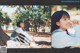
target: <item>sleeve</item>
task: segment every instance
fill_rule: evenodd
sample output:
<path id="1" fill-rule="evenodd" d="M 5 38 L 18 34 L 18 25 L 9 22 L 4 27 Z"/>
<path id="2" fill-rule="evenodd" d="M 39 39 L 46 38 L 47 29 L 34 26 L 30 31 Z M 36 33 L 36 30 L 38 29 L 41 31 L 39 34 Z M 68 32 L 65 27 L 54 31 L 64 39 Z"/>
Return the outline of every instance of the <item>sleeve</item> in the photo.
<path id="1" fill-rule="evenodd" d="M 70 28 L 68 29 L 67 30 L 69 35 L 75 37 L 75 33 L 76 35 L 75 30 L 74 28 Z"/>
<path id="2" fill-rule="evenodd" d="M 16 29 L 16 32 L 19 33 L 20 33 L 24 35 L 30 40 L 32 40 L 33 36 L 28 33 L 24 31 L 20 28 Z"/>
<path id="3" fill-rule="evenodd" d="M 78 25 L 74 27 L 76 33 L 76 37 L 80 38 L 80 25 Z"/>
<path id="4" fill-rule="evenodd" d="M 53 34 L 52 35 L 52 47 L 58 48 L 62 48 L 70 46 L 73 46 L 74 45 L 74 41 L 73 37 L 70 36 L 63 32 L 57 32 Z"/>

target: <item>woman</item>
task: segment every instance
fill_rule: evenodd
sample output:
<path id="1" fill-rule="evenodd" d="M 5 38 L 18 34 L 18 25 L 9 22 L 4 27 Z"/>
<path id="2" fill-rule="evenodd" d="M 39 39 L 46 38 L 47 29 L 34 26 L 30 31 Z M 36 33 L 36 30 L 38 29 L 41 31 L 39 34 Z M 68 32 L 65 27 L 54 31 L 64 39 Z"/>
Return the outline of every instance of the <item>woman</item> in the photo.
<path id="1" fill-rule="evenodd" d="M 16 26 L 17 24 L 16 30 L 15 28 L 11 36 L 11 40 L 16 41 L 18 41 L 24 43 L 26 42 L 27 43 L 31 46 L 33 47 L 38 45 L 34 43 L 36 42 L 35 41 L 33 36 L 28 33 L 28 32 L 24 30 L 24 22 L 21 21 L 17 22 Z"/>
<path id="2" fill-rule="evenodd" d="M 17 33 L 20 34 L 21 34 L 28 38 L 29 40 L 34 41 L 32 34 L 31 36 L 26 30 L 25 32 L 24 26 L 24 22 L 20 21 L 18 23 L 17 21 L 17 26 L 13 33 L 12 33 L 11 37 L 14 37 L 12 38 L 16 37 Z M 15 32 L 16 32 L 16 33 L 15 34 Z"/>
<path id="3" fill-rule="evenodd" d="M 80 38 L 76 38 L 76 35 L 79 35 L 80 33 L 79 34 L 75 34 L 75 31 L 80 32 L 76 29 L 78 28 L 79 30 L 80 26 L 78 27 L 77 27 L 73 25 L 74 23 L 70 21 L 70 16 L 66 11 L 60 10 L 62 11 L 58 11 L 53 14 L 51 20 L 51 25 L 53 26 L 51 26 L 52 40 L 52 45 L 51 43 L 52 48 L 64 48 L 69 47 L 67 48 L 72 47 L 76 47 L 80 46 L 80 40 L 79 42 Z M 72 35 L 69 31 L 71 30 L 73 32 Z M 72 29 L 73 28 L 75 29 Z"/>

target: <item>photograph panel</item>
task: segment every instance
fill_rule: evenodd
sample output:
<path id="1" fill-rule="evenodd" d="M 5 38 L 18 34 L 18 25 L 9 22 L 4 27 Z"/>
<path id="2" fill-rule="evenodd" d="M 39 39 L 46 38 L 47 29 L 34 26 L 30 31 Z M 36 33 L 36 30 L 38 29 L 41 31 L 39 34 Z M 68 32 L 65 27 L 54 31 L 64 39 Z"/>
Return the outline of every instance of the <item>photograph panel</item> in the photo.
<path id="1" fill-rule="evenodd" d="M 80 48 L 80 40 L 79 42 L 80 38 L 80 6 L 79 5 L 75 6 L 77 5 L 53 5 L 51 13 L 52 12 L 51 16 L 52 14 L 51 19 L 51 35 L 52 37 L 51 40 L 52 38 L 51 43 L 51 47 L 54 48 Z"/>
<path id="2" fill-rule="evenodd" d="M 0 35 L 1 33 L 0 37 L 1 41 L 0 39 L 0 45 L 3 46 L 7 47 L 8 48 L 51 48 L 51 34 L 50 32 L 51 28 L 50 30 L 51 26 L 51 22 L 50 18 L 51 14 L 51 6 L 49 5 L 0 5 Z"/>

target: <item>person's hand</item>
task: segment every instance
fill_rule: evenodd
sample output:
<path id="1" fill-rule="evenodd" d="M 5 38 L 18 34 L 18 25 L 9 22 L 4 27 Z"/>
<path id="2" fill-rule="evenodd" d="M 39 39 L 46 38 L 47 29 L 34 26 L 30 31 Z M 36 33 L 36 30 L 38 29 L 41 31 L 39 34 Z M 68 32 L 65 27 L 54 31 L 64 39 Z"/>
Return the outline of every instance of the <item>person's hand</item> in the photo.
<path id="1" fill-rule="evenodd" d="M 71 20 L 71 21 L 74 25 L 79 24 L 79 21 L 75 20 Z"/>
<path id="2" fill-rule="evenodd" d="M 35 42 L 34 36 L 32 39 L 32 42 Z"/>
<path id="3" fill-rule="evenodd" d="M 67 25 L 71 28 L 75 27 L 74 26 L 73 22 L 71 20 L 67 22 Z"/>
<path id="4" fill-rule="evenodd" d="M 71 28 L 72 28 L 79 24 L 79 21 L 75 20 L 70 20 L 68 23 L 70 27 Z"/>
<path id="5" fill-rule="evenodd" d="M 32 38 L 32 42 L 35 42 L 34 38 L 33 40 Z"/>

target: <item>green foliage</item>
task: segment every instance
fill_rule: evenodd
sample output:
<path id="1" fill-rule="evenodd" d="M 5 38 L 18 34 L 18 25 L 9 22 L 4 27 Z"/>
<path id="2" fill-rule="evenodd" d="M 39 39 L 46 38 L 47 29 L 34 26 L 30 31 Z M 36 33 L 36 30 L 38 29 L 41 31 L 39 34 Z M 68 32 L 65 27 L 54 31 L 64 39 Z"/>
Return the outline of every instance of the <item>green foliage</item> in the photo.
<path id="1" fill-rule="evenodd" d="M 11 21 L 11 20 L 7 14 L 8 13 L 4 13 L 5 15 L 2 14 L 2 12 L 0 12 L 0 28 L 2 24 L 3 26 L 4 24 L 8 25 Z"/>
<path id="2" fill-rule="evenodd" d="M 23 8 L 23 10 L 25 9 L 21 6 L 19 6 L 19 8 L 17 10 L 16 14 L 18 14 L 16 17 L 15 15 L 16 19 L 15 18 L 13 23 L 16 24 L 16 22 L 22 20 L 23 21 L 27 19 L 28 17 L 31 21 L 31 23 L 32 21 L 35 25 L 37 21 L 37 25 L 41 25 L 45 23 L 43 22 L 47 19 L 51 19 L 49 18 L 50 16 L 50 6 L 38 6 L 37 4 L 36 8 L 34 4 L 31 8 L 27 7 L 29 8 L 25 7 L 26 10 L 24 11 L 22 11 L 21 8 Z"/>

